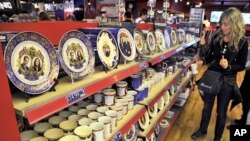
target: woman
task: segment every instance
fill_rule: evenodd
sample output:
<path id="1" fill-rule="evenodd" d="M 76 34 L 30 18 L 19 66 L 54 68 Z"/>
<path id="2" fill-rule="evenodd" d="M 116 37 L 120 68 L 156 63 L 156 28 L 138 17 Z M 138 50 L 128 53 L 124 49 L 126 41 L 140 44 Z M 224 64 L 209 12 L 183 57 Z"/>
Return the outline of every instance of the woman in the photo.
<path id="1" fill-rule="evenodd" d="M 248 47 L 247 42 L 244 37 L 244 27 L 243 18 L 240 11 L 236 8 L 231 7 L 225 10 L 222 14 L 220 18 L 220 28 L 215 32 L 209 45 L 209 50 L 206 55 L 204 59 L 204 63 L 209 65 L 208 69 L 222 73 L 223 75 L 222 86 L 221 84 L 220 92 L 214 94 L 212 93 L 200 92 L 203 93 L 204 107 L 202 112 L 202 116 L 199 130 L 192 134 L 192 139 L 194 139 L 205 136 L 207 134 L 207 130 L 210 119 L 215 98 L 217 95 L 217 117 L 215 131 L 214 141 L 220 141 L 224 130 L 226 120 L 226 116 L 227 108 L 231 99 L 236 96 L 234 92 L 240 92 L 236 84 L 236 74 L 245 68 L 247 57 L 247 53 Z M 204 34 L 199 42 L 202 48 L 205 44 Z"/>
<path id="2" fill-rule="evenodd" d="M 34 62 L 33 69 L 35 72 L 40 72 L 41 70 L 41 64 L 39 58 L 36 58 Z"/>

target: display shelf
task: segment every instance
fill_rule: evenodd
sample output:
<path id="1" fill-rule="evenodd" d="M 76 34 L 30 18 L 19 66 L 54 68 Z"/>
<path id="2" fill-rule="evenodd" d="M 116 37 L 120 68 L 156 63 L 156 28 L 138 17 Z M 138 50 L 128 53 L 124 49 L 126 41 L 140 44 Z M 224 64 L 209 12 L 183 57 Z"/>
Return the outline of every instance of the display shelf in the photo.
<path id="1" fill-rule="evenodd" d="M 166 128 L 162 128 L 163 132 L 164 131 L 161 135 L 162 136 L 158 136 L 157 140 L 164 141 L 172 128 L 173 127 L 175 122 L 178 118 L 180 114 L 180 110 L 175 110 L 175 113 L 172 119 L 169 120 L 169 126 Z"/>
<path id="2" fill-rule="evenodd" d="M 72 84 L 70 77 L 65 77 L 59 80 L 59 84 L 56 88 L 56 92 L 49 92 L 36 96 L 30 98 L 29 102 L 26 102 L 24 96 L 20 94 L 13 94 L 13 102 L 16 113 L 27 118 L 30 124 L 32 124 L 38 121 L 75 103 L 95 93 L 96 92 L 101 90 L 119 81 L 148 67 L 148 63 L 144 61 L 145 62 L 131 62 L 125 65 L 119 65 L 117 69 L 110 70 L 106 74 L 103 70 L 96 68 L 95 73 L 82 80 L 76 81 Z"/>
<path id="3" fill-rule="evenodd" d="M 132 126 L 133 125 L 143 116 L 146 111 L 145 107 L 142 105 L 136 104 L 134 108 L 132 110 L 128 111 L 128 112 L 125 116 L 124 115 L 122 119 L 117 122 L 117 127 L 115 131 L 115 132 L 112 133 L 110 138 L 108 139 L 106 139 L 111 141 L 119 139 L 120 137 L 129 131 L 129 130 Z"/>
<path id="4" fill-rule="evenodd" d="M 139 136 L 150 138 L 151 134 L 153 133 L 155 129 L 154 127 L 157 121 L 159 124 L 160 122 L 164 117 L 165 113 L 173 106 L 177 98 L 182 90 L 183 89 L 184 89 L 189 81 L 190 81 L 191 77 L 185 77 L 187 78 L 183 78 L 182 82 L 179 89 L 172 97 L 173 97 L 171 101 L 171 103 L 170 103 L 163 108 L 160 112 L 158 112 L 156 116 L 150 120 L 150 123 L 148 127 L 143 131 L 139 131 Z"/>
<path id="5" fill-rule="evenodd" d="M 152 58 L 150 60 L 149 58 L 149 63 L 152 65 L 154 65 L 166 59 L 167 58 L 168 58 L 181 51 L 185 49 L 198 42 L 199 40 L 197 37 L 195 40 L 188 42 L 173 48 L 169 48 L 169 49 L 162 53 L 158 53 L 154 55 L 148 57 Z"/>

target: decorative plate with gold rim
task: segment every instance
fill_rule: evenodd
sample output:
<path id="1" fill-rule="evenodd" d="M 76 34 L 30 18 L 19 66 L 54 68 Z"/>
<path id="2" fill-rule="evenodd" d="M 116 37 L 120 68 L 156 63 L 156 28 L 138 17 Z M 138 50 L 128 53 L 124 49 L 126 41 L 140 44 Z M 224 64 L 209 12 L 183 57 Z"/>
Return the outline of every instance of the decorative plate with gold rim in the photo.
<path id="1" fill-rule="evenodd" d="M 8 43 L 5 49 L 4 57 L 7 74 L 10 80 L 17 88 L 26 93 L 31 94 L 39 94 L 43 93 L 47 91 L 52 87 L 54 83 L 54 79 L 56 79 L 58 75 L 59 71 L 59 62 L 56 51 L 53 45 L 43 36 L 37 33 L 33 32 L 21 32 L 13 37 Z"/>
<path id="2" fill-rule="evenodd" d="M 176 31 L 172 29 L 170 34 L 173 45 L 176 45 L 178 41 Z"/>
<path id="3" fill-rule="evenodd" d="M 95 58 L 93 49 L 92 45 L 90 41 L 85 34 L 79 31 L 75 31 L 73 30 L 64 34 L 60 41 L 59 46 L 59 56 L 60 62 L 65 72 L 73 78 L 77 79 L 81 79 L 85 77 L 94 72 Z"/>
<path id="4" fill-rule="evenodd" d="M 155 31 L 156 41 L 157 47 L 158 47 L 160 51 L 165 51 L 166 49 L 165 41 L 163 33 L 160 29 L 156 29 Z"/>
<path id="5" fill-rule="evenodd" d="M 114 68 L 118 65 L 119 55 L 119 51 L 117 47 L 117 43 L 113 35 L 107 30 L 103 29 L 98 35 L 97 40 L 97 49 L 98 55 L 101 61 L 106 68 L 110 69 Z"/>
<path id="6" fill-rule="evenodd" d="M 151 52 L 155 51 L 156 47 L 156 41 L 155 36 L 153 32 L 154 31 L 149 31 L 147 34 L 147 40 L 146 38 L 148 46 Z"/>
<path id="7" fill-rule="evenodd" d="M 127 29 L 123 28 L 122 28 L 118 31 L 117 40 L 120 51 L 122 55 L 126 60 L 131 61 L 135 59 L 136 55 L 136 49 L 134 40 L 131 34 Z"/>
<path id="8" fill-rule="evenodd" d="M 134 40 L 137 51 L 140 55 L 146 55 L 148 52 L 146 40 L 144 36 L 144 35 L 140 29 L 135 29 L 134 32 Z"/>

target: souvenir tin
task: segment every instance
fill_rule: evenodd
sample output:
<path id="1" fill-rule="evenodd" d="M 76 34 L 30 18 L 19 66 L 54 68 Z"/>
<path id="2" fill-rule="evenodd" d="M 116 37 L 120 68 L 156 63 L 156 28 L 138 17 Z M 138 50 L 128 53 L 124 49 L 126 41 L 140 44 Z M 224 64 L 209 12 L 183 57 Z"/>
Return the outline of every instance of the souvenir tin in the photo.
<path id="1" fill-rule="evenodd" d="M 97 40 L 97 49 L 98 55 L 105 68 L 111 69 L 117 66 L 118 64 L 119 56 L 119 52 L 118 50 L 116 41 L 113 35 L 107 30 L 103 29 L 98 35 Z"/>
<path id="2" fill-rule="evenodd" d="M 118 33 L 117 37 L 117 41 L 120 52 L 122 55 L 126 60 L 131 61 L 135 59 L 136 55 L 136 49 L 134 40 L 131 34 L 127 29 L 123 28 L 121 28 Z"/>
<path id="3" fill-rule="evenodd" d="M 56 51 L 54 47 L 46 38 L 39 34 L 34 32 L 22 32 L 13 37 L 6 46 L 4 55 L 7 74 L 10 80 L 17 88 L 26 93 L 31 94 L 40 94 L 45 92 L 49 90 L 55 83 L 54 79 L 58 79 L 57 78 L 59 71 L 59 63 Z"/>
<path id="4" fill-rule="evenodd" d="M 78 31 L 70 31 L 66 33 L 65 33 L 61 39 L 59 45 L 59 56 L 60 62 L 65 72 L 73 78 L 78 79 L 82 79 L 87 76 L 94 72 L 95 58 L 94 53 L 91 42 L 90 41 L 82 32 Z"/>

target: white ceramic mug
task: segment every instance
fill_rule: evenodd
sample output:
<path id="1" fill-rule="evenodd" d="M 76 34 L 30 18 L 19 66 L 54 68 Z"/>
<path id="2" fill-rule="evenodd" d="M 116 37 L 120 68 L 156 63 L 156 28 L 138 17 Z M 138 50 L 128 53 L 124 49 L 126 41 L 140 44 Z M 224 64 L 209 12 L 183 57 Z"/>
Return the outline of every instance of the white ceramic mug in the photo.
<path id="1" fill-rule="evenodd" d="M 111 125 L 111 130 L 112 132 L 115 131 L 116 125 L 117 127 L 117 122 L 118 112 L 114 110 L 109 110 L 105 112 L 105 115 L 111 117 L 112 118 Z"/>
<path id="2" fill-rule="evenodd" d="M 100 106 L 102 107 L 98 107 L 97 110 L 96 108 L 97 112 L 104 114 L 105 114 L 105 112 L 109 110 L 109 107 L 107 106 Z"/>
<path id="3" fill-rule="evenodd" d="M 114 110 L 118 112 L 117 120 L 118 120 L 122 119 L 123 115 L 123 105 L 120 103 L 116 103 L 115 105 L 111 106 L 111 110 Z"/>
<path id="4" fill-rule="evenodd" d="M 94 122 L 90 124 L 90 128 L 92 128 L 94 135 L 94 140 L 97 141 L 104 141 L 104 123 L 100 122 Z"/>
<path id="5" fill-rule="evenodd" d="M 110 137 L 111 135 L 111 124 L 112 118 L 108 116 L 101 116 L 103 117 L 99 117 L 98 120 L 100 122 L 104 123 L 104 138 L 106 139 Z"/>
<path id="6" fill-rule="evenodd" d="M 128 108 L 128 100 L 126 99 L 116 99 L 116 103 L 121 103 L 123 106 L 123 115 L 127 114 Z"/>
<path id="7" fill-rule="evenodd" d="M 67 135 L 59 139 L 59 141 L 81 141 L 81 140 L 78 136 L 74 135 Z"/>
<path id="8" fill-rule="evenodd" d="M 74 134 L 75 134 L 81 138 L 82 140 L 83 141 L 92 141 L 92 131 L 93 133 L 92 128 L 88 127 L 90 126 L 82 125 L 84 126 L 80 126 L 74 129 Z"/>
<path id="9" fill-rule="evenodd" d="M 126 95 L 127 87 L 128 83 L 125 81 L 121 81 L 116 83 L 117 89 L 117 94 L 118 96 L 122 96 Z"/>
<path id="10" fill-rule="evenodd" d="M 78 122 L 79 125 L 83 126 L 84 125 L 88 126 L 94 121 L 91 119 L 86 117 L 82 117 L 84 118 L 81 118 Z"/>
<path id="11" fill-rule="evenodd" d="M 89 112 L 90 114 L 90 111 L 86 109 L 81 109 L 77 111 L 77 114 L 84 117 L 85 115 L 85 118 L 88 114 Z"/>
<path id="12" fill-rule="evenodd" d="M 198 64 L 195 63 L 191 64 L 192 75 L 193 73 L 194 75 L 198 73 L 197 66 L 197 65 Z"/>
<path id="13" fill-rule="evenodd" d="M 106 105 L 110 106 L 114 104 L 114 100 L 116 92 L 116 90 L 114 89 L 107 89 L 103 90 L 104 97 L 104 101 L 105 105 Z"/>
<path id="14" fill-rule="evenodd" d="M 101 91 L 95 94 L 94 95 L 94 99 L 95 103 L 99 103 L 98 104 L 102 103 L 103 99 L 103 95 Z"/>

